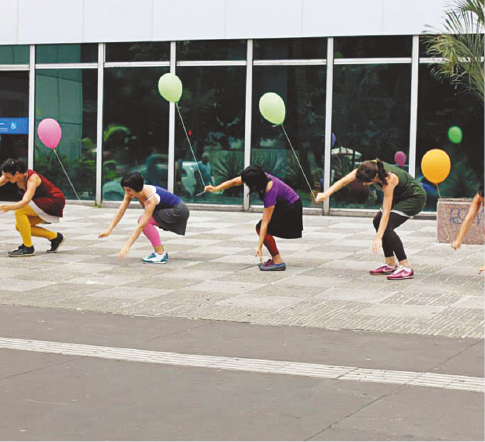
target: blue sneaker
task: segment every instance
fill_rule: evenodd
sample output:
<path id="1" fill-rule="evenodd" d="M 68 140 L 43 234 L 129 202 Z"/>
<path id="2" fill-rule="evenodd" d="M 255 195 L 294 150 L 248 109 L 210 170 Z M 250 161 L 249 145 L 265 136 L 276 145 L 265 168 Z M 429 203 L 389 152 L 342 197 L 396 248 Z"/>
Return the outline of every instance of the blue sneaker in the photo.
<path id="1" fill-rule="evenodd" d="M 143 262 L 146 263 L 164 264 L 168 262 L 169 258 L 168 254 L 165 251 L 165 253 L 161 255 L 155 252 L 154 252 L 147 256 L 148 257 L 143 258 Z"/>
<path id="2" fill-rule="evenodd" d="M 284 263 L 274 263 L 273 260 L 268 260 L 268 261 L 262 264 L 257 265 L 261 271 L 282 271 L 286 270 L 286 264 Z"/>

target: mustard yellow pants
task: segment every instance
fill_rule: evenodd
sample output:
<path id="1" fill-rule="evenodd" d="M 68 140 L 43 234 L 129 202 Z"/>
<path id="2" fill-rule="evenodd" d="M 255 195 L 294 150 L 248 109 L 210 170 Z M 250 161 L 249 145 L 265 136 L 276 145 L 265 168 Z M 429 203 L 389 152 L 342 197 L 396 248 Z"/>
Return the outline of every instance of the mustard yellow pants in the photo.
<path id="1" fill-rule="evenodd" d="M 16 222 L 15 228 L 20 232 L 23 243 L 26 247 L 30 247 L 33 245 L 32 240 L 32 236 L 45 238 L 49 240 L 53 240 L 57 237 L 57 233 L 38 226 L 37 225 L 44 222 L 34 211 L 29 205 L 27 205 L 21 209 L 14 211 Z"/>

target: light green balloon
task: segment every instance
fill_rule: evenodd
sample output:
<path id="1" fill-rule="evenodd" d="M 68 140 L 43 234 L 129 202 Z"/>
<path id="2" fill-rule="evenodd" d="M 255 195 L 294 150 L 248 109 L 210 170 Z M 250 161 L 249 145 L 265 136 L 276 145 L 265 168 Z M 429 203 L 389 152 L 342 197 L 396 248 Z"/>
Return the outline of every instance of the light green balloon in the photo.
<path id="1" fill-rule="evenodd" d="M 284 122 L 286 113 L 285 105 L 283 99 L 277 94 L 272 92 L 268 92 L 263 95 L 260 99 L 259 104 L 259 108 L 261 113 L 263 117 L 271 123 L 276 125 L 280 125 Z"/>
<path id="2" fill-rule="evenodd" d="M 170 102 L 175 103 L 179 101 L 181 97 L 183 90 L 182 81 L 174 74 L 168 73 L 161 76 L 158 83 L 158 87 L 159 91 L 163 98 Z"/>
<path id="3" fill-rule="evenodd" d="M 462 130 L 457 126 L 451 126 L 448 132 L 448 136 L 451 142 L 458 144 L 459 143 L 462 141 Z"/>

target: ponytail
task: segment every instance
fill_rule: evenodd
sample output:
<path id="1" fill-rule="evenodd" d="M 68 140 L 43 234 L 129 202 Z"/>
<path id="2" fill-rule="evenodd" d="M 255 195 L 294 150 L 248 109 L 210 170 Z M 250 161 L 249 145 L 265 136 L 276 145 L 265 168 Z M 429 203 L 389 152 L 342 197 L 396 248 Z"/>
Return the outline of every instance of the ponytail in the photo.
<path id="1" fill-rule="evenodd" d="M 371 183 L 377 175 L 379 179 L 383 185 L 387 185 L 387 180 L 388 172 L 385 170 L 383 162 L 379 159 L 369 160 L 362 162 L 357 170 L 356 175 L 356 179 L 361 182 L 366 183 Z"/>

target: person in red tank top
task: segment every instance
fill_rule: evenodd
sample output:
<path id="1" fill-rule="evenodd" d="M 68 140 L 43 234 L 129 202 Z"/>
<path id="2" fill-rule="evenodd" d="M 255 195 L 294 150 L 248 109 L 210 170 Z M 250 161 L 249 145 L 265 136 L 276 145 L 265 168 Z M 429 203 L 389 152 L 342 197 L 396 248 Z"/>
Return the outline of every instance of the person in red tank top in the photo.
<path id="1" fill-rule="evenodd" d="M 15 250 L 7 252 L 9 257 L 24 257 L 36 255 L 32 240 L 32 236 L 47 238 L 50 242 L 52 247 L 46 252 L 57 252 L 65 239 L 64 235 L 39 227 L 38 224 L 43 224 L 57 223 L 62 216 L 65 203 L 65 198 L 63 193 L 47 179 L 34 171 L 27 168 L 25 162 L 19 159 L 8 159 L 1 165 L 0 187 L 8 182 L 16 184 L 22 197 L 20 201 L 12 204 L 0 205 L 0 212 L 4 213 L 14 210 L 16 222 L 16 228 L 20 233 L 23 243 Z"/>

